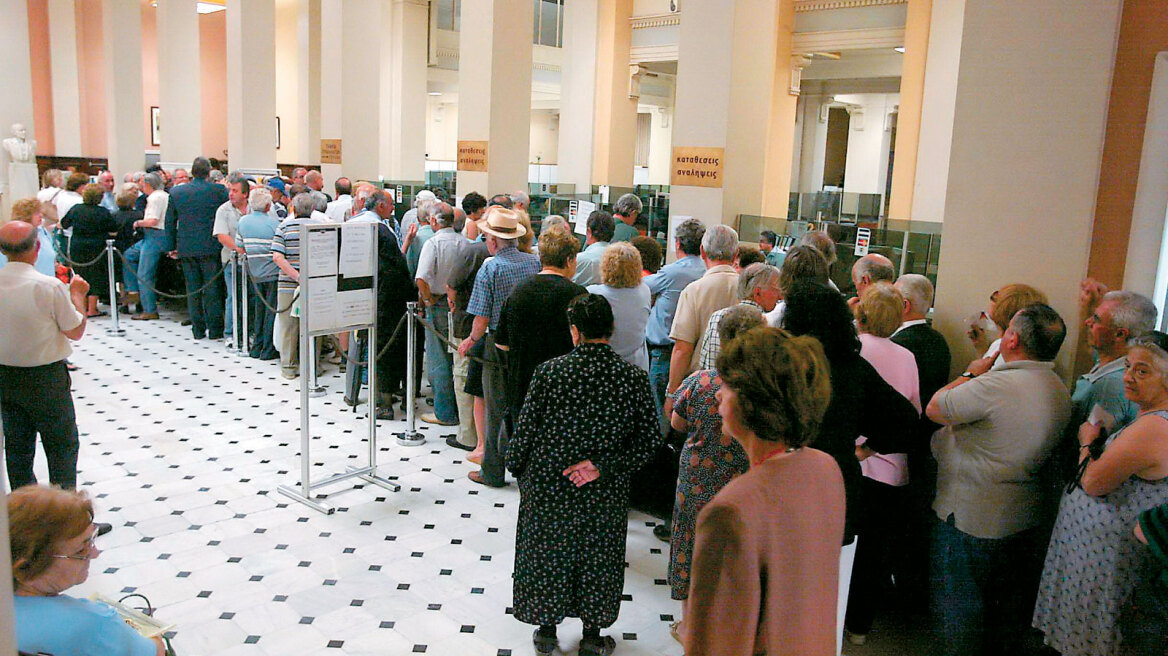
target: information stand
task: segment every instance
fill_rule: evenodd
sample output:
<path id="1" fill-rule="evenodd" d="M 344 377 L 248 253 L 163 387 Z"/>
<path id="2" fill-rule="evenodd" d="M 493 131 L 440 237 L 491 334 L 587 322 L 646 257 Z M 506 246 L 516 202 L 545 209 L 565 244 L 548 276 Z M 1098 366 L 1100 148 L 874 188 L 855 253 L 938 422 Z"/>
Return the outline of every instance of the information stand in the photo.
<path id="1" fill-rule="evenodd" d="M 397 492 L 401 486 L 377 475 L 376 413 L 374 407 L 376 384 L 376 360 L 371 347 L 368 362 L 368 375 L 370 394 L 368 425 L 369 452 L 367 464 L 314 481 L 310 480 L 310 381 L 314 358 L 313 337 L 363 329 L 369 330 L 369 344 L 376 344 L 377 223 L 306 224 L 301 227 L 300 288 L 301 473 L 299 487 L 283 485 L 278 488 L 280 493 L 321 512 L 332 514 L 334 509 L 323 496 L 314 494 L 314 490 L 354 478 Z"/>

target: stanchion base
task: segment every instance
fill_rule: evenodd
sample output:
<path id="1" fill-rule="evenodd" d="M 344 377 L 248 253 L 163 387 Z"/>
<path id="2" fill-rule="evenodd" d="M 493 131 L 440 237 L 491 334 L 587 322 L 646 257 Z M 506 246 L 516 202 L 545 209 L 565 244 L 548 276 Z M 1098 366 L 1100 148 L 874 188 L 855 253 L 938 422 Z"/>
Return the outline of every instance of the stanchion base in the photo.
<path id="1" fill-rule="evenodd" d="M 327 393 L 327 388 L 323 386 L 319 386 L 314 388 L 309 388 L 308 396 L 312 398 L 317 398 L 325 396 Z"/>
<path id="2" fill-rule="evenodd" d="M 355 478 L 378 486 L 393 492 L 400 491 L 401 485 L 376 475 L 376 466 L 357 467 L 349 466 L 345 472 L 339 473 L 314 482 L 309 481 L 309 490 L 331 485 Z M 327 503 L 324 495 L 315 495 L 310 497 L 302 494 L 299 487 L 286 485 L 282 485 L 277 488 L 279 493 L 318 511 L 329 515 L 334 514 L 335 508 Z"/>
<path id="3" fill-rule="evenodd" d="M 394 433 L 395 439 L 399 445 L 412 447 L 424 445 L 425 439 L 423 435 L 416 431 L 408 431 L 401 433 Z"/>
<path id="4" fill-rule="evenodd" d="M 121 328 L 114 329 L 110 328 L 106 330 L 110 334 L 122 336 L 126 335 L 126 330 Z"/>
<path id="5" fill-rule="evenodd" d="M 278 492 L 283 495 L 325 514 L 330 515 L 334 514 L 335 508 L 322 501 L 302 495 L 297 488 L 289 486 L 282 485 L 278 487 Z"/>

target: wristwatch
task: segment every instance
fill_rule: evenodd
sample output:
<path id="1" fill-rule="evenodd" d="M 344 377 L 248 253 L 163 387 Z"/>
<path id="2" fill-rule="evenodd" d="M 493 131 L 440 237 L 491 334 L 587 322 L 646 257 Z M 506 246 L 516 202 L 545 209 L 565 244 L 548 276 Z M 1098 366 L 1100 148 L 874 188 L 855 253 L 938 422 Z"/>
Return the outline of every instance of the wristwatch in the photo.
<path id="1" fill-rule="evenodd" d="M 976 375 L 971 372 L 967 371 L 966 371 L 962 373 L 961 373 L 959 377 L 968 379 L 972 379 L 976 378 Z"/>

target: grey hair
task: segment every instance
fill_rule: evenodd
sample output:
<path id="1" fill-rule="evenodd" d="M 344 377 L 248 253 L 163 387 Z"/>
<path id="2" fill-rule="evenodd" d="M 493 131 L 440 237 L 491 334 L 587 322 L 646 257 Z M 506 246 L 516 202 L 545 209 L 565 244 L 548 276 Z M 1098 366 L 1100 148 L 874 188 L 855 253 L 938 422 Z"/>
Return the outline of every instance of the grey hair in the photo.
<path id="1" fill-rule="evenodd" d="M 756 289 L 771 286 L 778 287 L 780 274 L 779 268 L 759 262 L 755 262 L 742 271 L 739 277 L 737 289 L 739 300 L 750 299 Z"/>
<path id="2" fill-rule="evenodd" d="M 144 175 L 142 179 L 142 182 L 149 186 L 154 191 L 163 189 L 164 187 L 161 175 L 156 172 L 151 172 Z"/>
<path id="3" fill-rule="evenodd" d="M 706 227 L 699 220 L 690 218 L 678 225 L 675 230 L 675 237 L 678 246 L 682 251 L 688 255 L 699 255 L 706 229 Z"/>
<path id="4" fill-rule="evenodd" d="M 454 207 L 454 219 L 452 223 L 452 226 L 455 231 L 461 233 L 464 229 L 467 218 L 466 212 L 459 207 Z"/>
<path id="5" fill-rule="evenodd" d="M 311 193 L 301 192 L 294 197 L 292 201 L 294 214 L 297 218 L 310 217 L 316 207 L 316 200 Z"/>
<path id="6" fill-rule="evenodd" d="M 388 199 L 382 190 L 374 189 L 366 198 L 364 205 L 364 209 L 368 211 L 375 211 L 377 207 L 384 203 L 388 202 Z"/>
<path id="7" fill-rule="evenodd" d="M 735 230 L 725 225 L 715 225 L 706 230 L 701 242 L 701 246 L 709 260 L 716 261 L 728 262 L 734 259 L 739 243 L 738 236 Z"/>
<path id="8" fill-rule="evenodd" d="M 267 212 L 272 204 L 272 197 L 271 193 L 266 187 L 256 185 L 250 192 L 248 198 L 248 207 L 250 212 Z"/>
<path id="9" fill-rule="evenodd" d="M 629 216 L 633 213 L 639 214 L 643 208 L 642 200 L 634 194 L 630 193 L 626 193 L 618 198 L 614 206 L 614 213 L 623 216 Z"/>
<path id="10" fill-rule="evenodd" d="M 812 247 L 823 255 L 830 269 L 837 259 L 834 240 L 824 231 L 808 231 L 800 238 L 799 245 L 808 246 Z"/>
<path id="11" fill-rule="evenodd" d="M 1018 336 L 1023 350 L 1029 357 L 1039 361 L 1051 361 L 1055 359 L 1066 335 L 1065 323 L 1059 314 L 1047 304 L 1037 303 L 1025 307 L 1018 311 L 1011 320 L 1010 326 Z"/>
<path id="12" fill-rule="evenodd" d="M 326 196 L 320 192 L 314 192 L 310 194 L 314 201 L 314 206 L 315 210 L 322 213 L 327 209 L 328 201 Z"/>
<path id="13" fill-rule="evenodd" d="M 499 249 L 502 249 L 517 245 L 518 240 L 515 238 L 504 238 L 493 235 L 486 235 L 491 238 L 495 239 L 498 245 Z"/>
<path id="14" fill-rule="evenodd" d="M 755 306 L 743 304 L 737 304 L 726 309 L 718 323 L 717 330 L 721 348 L 725 348 L 734 338 L 747 331 L 766 324 L 766 320 L 762 312 Z"/>
<path id="15" fill-rule="evenodd" d="M 439 228 L 444 228 L 451 227 L 455 220 L 455 212 L 453 207 L 447 203 L 443 202 L 434 203 L 431 214 Z"/>
<path id="16" fill-rule="evenodd" d="M 1101 303 L 1110 302 L 1116 304 L 1111 313 L 1111 321 L 1115 328 L 1128 330 L 1129 339 L 1139 337 L 1153 330 L 1157 319 L 1157 310 L 1153 302 L 1145 296 L 1134 292 L 1123 290 L 1117 290 L 1106 293 L 1101 299 Z"/>
<path id="17" fill-rule="evenodd" d="M 543 232 L 558 226 L 562 226 L 570 231 L 570 229 L 567 221 L 562 215 L 549 215 L 542 220 L 541 225 L 541 232 Z"/>
<path id="18" fill-rule="evenodd" d="M 528 194 L 522 191 L 517 191 L 510 194 L 510 198 L 513 204 L 522 204 L 527 208 L 530 204 L 530 198 Z"/>
<path id="19" fill-rule="evenodd" d="M 895 279 L 895 270 L 892 264 L 883 256 L 876 254 L 870 254 L 862 257 L 855 262 L 854 267 L 854 275 L 857 280 L 867 276 L 872 283 L 881 282 L 887 282 L 892 283 Z"/>
<path id="20" fill-rule="evenodd" d="M 231 172 L 227 177 L 228 184 L 238 184 L 247 181 L 247 177 L 241 172 L 237 170 Z M 220 177 L 222 177 L 222 173 L 220 171 Z"/>
<path id="21" fill-rule="evenodd" d="M 931 282 L 926 276 L 918 274 L 904 274 L 894 284 L 908 301 L 913 312 L 922 314 L 926 313 L 932 305 L 934 294 L 934 288 Z"/>
<path id="22" fill-rule="evenodd" d="M 218 182 L 224 179 L 224 175 L 221 170 L 216 169 L 212 169 L 209 174 L 209 180 L 212 182 Z"/>

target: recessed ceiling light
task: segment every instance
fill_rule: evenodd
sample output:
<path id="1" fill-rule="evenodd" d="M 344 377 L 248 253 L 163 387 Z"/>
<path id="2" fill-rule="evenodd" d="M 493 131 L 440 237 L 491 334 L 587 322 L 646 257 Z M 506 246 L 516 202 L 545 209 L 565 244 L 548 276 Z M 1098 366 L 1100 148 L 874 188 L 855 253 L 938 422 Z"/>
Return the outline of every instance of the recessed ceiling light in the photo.
<path id="1" fill-rule="evenodd" d="M 894 47 L 894 50 L 899 53 L 904 53 L 906 49 L 902 46 L 898 47 Z"/>
<path id="2" fill-rule="evenodd" d="M 440 92 L 432 91 L 427 93 L 429 94 L 427 95 L 434 96 L 440 96 L 443 94 Z"/>

